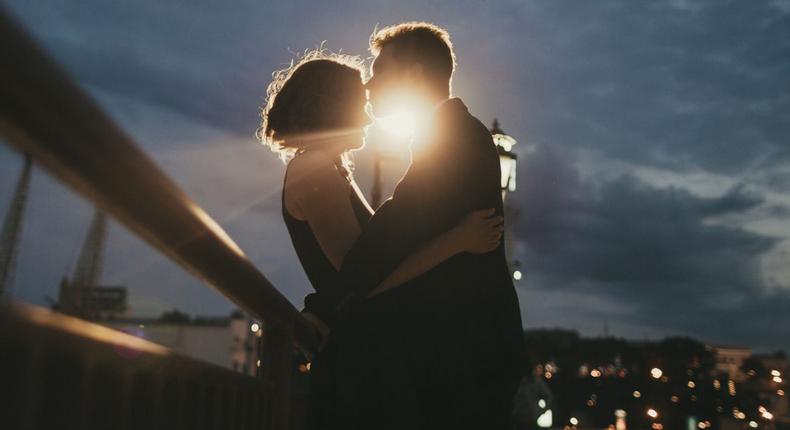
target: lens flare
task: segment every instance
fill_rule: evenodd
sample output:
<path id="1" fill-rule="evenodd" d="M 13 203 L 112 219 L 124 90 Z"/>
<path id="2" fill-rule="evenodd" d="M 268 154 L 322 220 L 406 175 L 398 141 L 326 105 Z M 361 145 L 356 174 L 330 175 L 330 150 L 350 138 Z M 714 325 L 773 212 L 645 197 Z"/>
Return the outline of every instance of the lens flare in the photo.
<path id="1" fill-rule="evenodd" d="M 408 138 L 412 137 L 415 131 L 416 121 L 415 115 L 412 111 L 405 109 L 400 109 L 390 115 L 381 118 L 377 118 L 376 125 L 380 127 L 388 133 L 400 138 Z"/>

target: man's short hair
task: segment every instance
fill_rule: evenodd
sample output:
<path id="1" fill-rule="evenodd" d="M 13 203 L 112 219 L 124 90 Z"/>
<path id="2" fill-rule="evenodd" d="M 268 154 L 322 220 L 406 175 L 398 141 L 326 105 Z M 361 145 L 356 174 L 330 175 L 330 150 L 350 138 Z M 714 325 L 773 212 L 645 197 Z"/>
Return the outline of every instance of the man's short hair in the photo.
<path id="1" fill-rule="evenodd" d="M 455 55 L 449 33 L 444 29 L 433 24 L 425 22 L 407 22 L 375 30 L 370 38 L 370 50 L 376 56 L 386 46 L 391 46 L 395 58 L 410 64 L 419 63 L 428 74 L 438 81 L 442 80 L 449 83 L 455 67 Z"/>

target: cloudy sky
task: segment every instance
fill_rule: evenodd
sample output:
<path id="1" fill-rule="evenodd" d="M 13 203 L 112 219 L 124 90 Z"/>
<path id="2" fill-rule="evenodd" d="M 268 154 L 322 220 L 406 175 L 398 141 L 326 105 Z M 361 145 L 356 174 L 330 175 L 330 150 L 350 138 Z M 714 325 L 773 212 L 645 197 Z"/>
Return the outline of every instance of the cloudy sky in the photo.
<path id="1" fill-rule="evenodd" d="M 285 66 L 296 54 L 324 43 L 330 49 L 367 56 L 367 39 L 374 26 L 416 19 L 432 21 L 451 31 L 460 62 L 453 89 L 485 123 L 498 116 L 504 129 L 519 140 L 519 186 L 512 199 L 521 211 L 512 221 L 518 242 L 514 253 L 526 275 L 517 284 L 525 326 L 574 328 L 587 335 L 600 335 L 606 322 L 612 334 L 633 338 L 687 335 L 717 343 L 750 345 L 759 350 L 790 349 L 790 25 L 790 1 L 780 1 L 506 1 L 251 1 L 3 0 L 2 5 L 13 13 L 72 75 L 188 193 L 223 225 L 260 269 L 298 306 L 310 287 L 293 252 L 279 213 L 282 164 L 252 138 L 271 71 Z M 92 208 L 37 169 L 34 178 L 12 296 L 41 305 L 56 296 L 58 279 L 72 272 L 90 217 Z M 110 230 L 102 282 L 129 287 L 133 313 L 152 316 L 174 306 L 194 314 L 225 314 L 234 306 L 114 224 Z M 21 164 L 20 156 L 3 144 L 0 148 L 0 209 L 5 213 Z M 369 156 L 358 155 L 360 186 L 370 189 Z M 405 164 L 396 162 L 387 167 L 388 179 L 397 178 Z"/>

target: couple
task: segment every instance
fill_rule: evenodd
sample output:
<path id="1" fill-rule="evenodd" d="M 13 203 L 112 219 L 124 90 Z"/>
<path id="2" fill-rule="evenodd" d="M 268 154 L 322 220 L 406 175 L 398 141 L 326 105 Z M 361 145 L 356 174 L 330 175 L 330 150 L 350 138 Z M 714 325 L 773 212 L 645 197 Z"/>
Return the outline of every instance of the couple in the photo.
<path id="1" fill-rule="evenodd" d="M 324 340 L 313 363 L 311 374 L 313 393 L 309 420 L 317 429 L 507 429 L 524 353 L 523 338 L 518 303 L 502 244 L 503 220 L 499 159 L 489 130 L 469 112 L 461 99 L 451 97 L 451 80 L 456 60 L 448 33 L 433 24 L 412 22 L 376 30 L 369 43 L 375 57 L 366 83 L 360 60 L 354 57 L 315 52 L 277 75 L 269 88 L 260 134 L 264 142 L 287 161 L 281 208 L 294 248 L 316 292 L 306 296 L 304 314 Z M 419 120 L 412 147 L 412 162 L 390 198 L 373 212 L 354 182 L 346 155 L 363 147 L 369 102 L 375 117 L 386 117 L 407 103 Z"/>

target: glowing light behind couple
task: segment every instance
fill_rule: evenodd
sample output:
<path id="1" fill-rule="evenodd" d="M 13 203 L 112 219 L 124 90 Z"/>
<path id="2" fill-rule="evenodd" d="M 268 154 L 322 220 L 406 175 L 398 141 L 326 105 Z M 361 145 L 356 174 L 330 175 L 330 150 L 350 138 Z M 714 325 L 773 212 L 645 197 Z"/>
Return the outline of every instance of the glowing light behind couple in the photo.
<path id="1" fill-rule="evenodd" d="M 386 103 L 392 106 L 391 112 L 386 115 L 378 116 L 374 116 L 368 104 L 368 112 L 374 119 L 373 127 L 377 127 L 401 142 L 408 141 L 412 139 L 416 130 L 418 118 L 421 114 L 420 109 L 421 104 L 419 94 L 407 93 L 395 90 L 388 97 Z"/>

